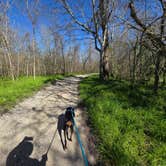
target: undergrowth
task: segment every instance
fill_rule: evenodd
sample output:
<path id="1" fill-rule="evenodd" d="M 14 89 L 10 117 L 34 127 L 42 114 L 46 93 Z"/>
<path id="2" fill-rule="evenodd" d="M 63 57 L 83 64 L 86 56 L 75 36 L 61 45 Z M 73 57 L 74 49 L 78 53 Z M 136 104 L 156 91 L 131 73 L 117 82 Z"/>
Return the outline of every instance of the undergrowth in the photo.
<path id="1" fill-rule="evenodd" d="M 109 81 L 105 82 L 100 81 L 97 76 L 93 76 L 83 80 L 80 85 L 80 95 L 83 102 L 87 108 L 89 117 L 94 133 L 98 139 L 97 140 L 97 145 L 98 149 L 103 161 L 104 165 L 152 165 L 156 166 L 161 165 L 166 165 L 166 105 L 166 90 L 163 88 L 159 89 L 159 92 L 157 96 L 154 95 L 151 86 L 146 86 L 142 84 L 136 84 L 133 89 L 129 82 L 111 79 Z"/>

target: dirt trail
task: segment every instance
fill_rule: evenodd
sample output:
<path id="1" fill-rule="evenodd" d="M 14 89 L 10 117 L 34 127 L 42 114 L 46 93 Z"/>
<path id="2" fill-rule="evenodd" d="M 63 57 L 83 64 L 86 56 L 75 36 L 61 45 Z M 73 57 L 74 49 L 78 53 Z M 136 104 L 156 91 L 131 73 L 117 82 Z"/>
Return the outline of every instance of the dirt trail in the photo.
<path id="1" fill-rule="evenodd" d="M 86 120 L 85 112 L 81 109 L 77 107 L 79 102 L 79 98 L 78 85 L 81 79 L 80 77 L 70 77 L 63 80 L 57 81 L 55 85 L 50 85 L 37 92 L 35 95 L 27 99 L 15 106 L 12 110 L 7 113 L 0 116 L 0 166 L 5 166 L 7 157 L 9 157 L 14 148 L 18 149 L 18 146 L 24 138 L 26 136 L 33 137 L 33 152 L 29 155 L 28 153 L 28 160 L 33 162 L 41 160 L 41 156 L 45 153 L 49 145 L 55 130 L 57 127 L 58 116 L 64 112 L 66 107 L 71 106 L 76 107 L 76 115 L 75 119 L 80 132 L 81 138 L 90 164 L 94 165 L 95 161 L 95 157 L 94 146 L 91 140 L 90 131 L 86 124 L 85 118 Z M 46 163 L 47 166 L 80 166 L 84 165 L 83 159 L 81 153 L 75 134 L 73 136 L 73 142 L 67 142 L 68 148 L 65 152 L 62 147 L 62 146 L 58 132 L 57 132 L 53 143 L 48 153 L 48 159 Z M 24 153 L 30 147 L 26 147 L 27 149 L 23 148 L 21 153 Z"/>

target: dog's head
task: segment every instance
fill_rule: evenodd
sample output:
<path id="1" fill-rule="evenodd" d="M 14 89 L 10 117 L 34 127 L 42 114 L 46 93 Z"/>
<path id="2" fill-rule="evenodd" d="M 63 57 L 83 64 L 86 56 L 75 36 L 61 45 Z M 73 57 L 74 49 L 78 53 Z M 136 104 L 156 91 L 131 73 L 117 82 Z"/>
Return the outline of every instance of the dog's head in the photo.
<path id="1" fill-rule="evenodd" d="M 71 116 L 75 117 L 75 115 L 74 108 L 72 107 L 67 107 L 66 110 L 65 115 L 69 116 L 73 117 Z"/>

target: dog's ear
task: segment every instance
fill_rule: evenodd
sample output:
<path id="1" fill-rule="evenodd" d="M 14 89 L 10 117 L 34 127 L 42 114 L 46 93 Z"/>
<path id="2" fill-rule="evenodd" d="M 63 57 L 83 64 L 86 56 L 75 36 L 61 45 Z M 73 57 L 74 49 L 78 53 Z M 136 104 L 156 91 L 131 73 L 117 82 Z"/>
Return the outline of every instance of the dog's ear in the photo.
<path id="1" fill-rule="evenodd" d="M 75 117 L 74 107 L 72 107 L 73 118 L 74 117 Z"/>
<path id="2" fill-rule="evenodd" d="M 67 107 L 66 110 L 66 111 L 70 111 L 71 109 L 71 107 Z"/>

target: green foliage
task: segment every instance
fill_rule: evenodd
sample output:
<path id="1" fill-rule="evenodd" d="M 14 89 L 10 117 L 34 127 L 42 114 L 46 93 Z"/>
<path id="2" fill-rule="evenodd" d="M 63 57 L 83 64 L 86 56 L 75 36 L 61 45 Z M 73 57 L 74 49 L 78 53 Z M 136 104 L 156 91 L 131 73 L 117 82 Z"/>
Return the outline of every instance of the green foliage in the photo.
<path id="1" fill-rule="evenodd" d="M 145 87 L 145 85 L 140 84 L 136 84 L 134 88 L 126 81 L 120 81 L 111 79 L 105 83 L 101 81 L 95 76 L 84 79 L 80 85 L 80 92 L 81 98 L 87 107 L 90 120 L 94 133 L 98 138 L 98 147 L 99 151 L 102 156 L 102 160 L 109 165 L 166 165 L 166 116 L 165 112 L 166 104 L 166 89 L 160 89 L 158 96 L 154 96 L 151 86 Z"/>
<path id="2" fill-rule="evenodd" d="M 1 78 L 0 81 L 0 111 L 6 110 L 8 109 L 15 104 L 16 104 L 17 101 L 32 94 L 35 91 L 39 90 L 45 83 L 54 81 L 56 79 L 61 79 L 65 77 L 61 75 L 56 75 L 54 76 L 37 76 L 35 80 L 33 80 L 33 77 L 21 77 L 18 79 L 14 81 L 13 81 L 9 79 L 5 79 Z"/>

